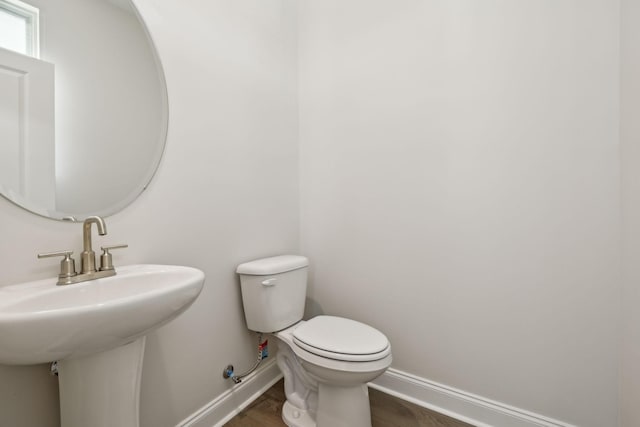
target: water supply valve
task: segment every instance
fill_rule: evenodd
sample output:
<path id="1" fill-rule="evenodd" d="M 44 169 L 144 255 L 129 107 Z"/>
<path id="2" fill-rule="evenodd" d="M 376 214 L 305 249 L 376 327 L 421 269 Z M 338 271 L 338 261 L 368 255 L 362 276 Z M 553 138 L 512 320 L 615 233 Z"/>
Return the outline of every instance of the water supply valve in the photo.
<path id="1" fill-rule="evenodd" d="M 258 350 L 257 359 L 255 363 L 252 368 L 247 371 L 240 374 L 235 375 L 233 365 L 229 364 L 223 371 L 222 375 L 224 379 L 232 379 L 235 384 L 239 384 L 243 378 L 255 371 L 263 360 L 268 357 L 268 340 L 262 341 L 262 333 L 258 333 Z"/>

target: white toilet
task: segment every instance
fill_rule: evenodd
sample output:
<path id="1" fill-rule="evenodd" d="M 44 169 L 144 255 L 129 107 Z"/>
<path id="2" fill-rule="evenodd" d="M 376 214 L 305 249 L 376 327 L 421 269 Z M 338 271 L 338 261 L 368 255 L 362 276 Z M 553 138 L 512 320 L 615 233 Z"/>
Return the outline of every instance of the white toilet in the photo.
<path id="1" fill-rule="evenodd" d="M 306 295 L 308 259 L 302 256 L 287 255 L 262 259 L 238 265 L 237 272 L 240 276 L 244 310 L 248 328 L 253 331 L 273 334 L 278 340 L 277 362 L 284 375 L 286 402 L 283 408 L 283 420 L 289 427 L 371 427 L 371 419 L 367 383 L 382 374 L 392 362 L 391 347 L 385 335 L 368 325 L 352 320 L 338 317 L 321 315 L 306 321 L 302 320 Z"/>

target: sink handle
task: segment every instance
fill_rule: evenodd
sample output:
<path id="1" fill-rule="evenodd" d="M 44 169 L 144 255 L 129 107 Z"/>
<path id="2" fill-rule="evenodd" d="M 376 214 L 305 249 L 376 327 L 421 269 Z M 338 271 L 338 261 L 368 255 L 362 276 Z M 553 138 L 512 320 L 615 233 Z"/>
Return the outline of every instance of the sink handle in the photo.
<path id="1" fill-rule="evenodd" d="M 66 251 L 61 251 L 45 253 L 38 254 L 37 256 L 39 259 L 59 256 L 64 257 L 60 264 L 60 270 L 59 277 L 60 281 L 65 281 L 63 280 L 71 277 L 76 276 L 75 263 L 74 259 L 70 257 L 73 253 L 73 251 L 65 250 Z"/>
<path id="2" fill-rule="evenodd" d="M 112 261 L 112 254 L 108 251 L 116 249 L 127 248 L 129 244 L 119 244 L 121 245 L 105 246 L 100 246 L 103 251 L 102 255 L 100 257 L 100 266 L 99 271 L 111 270 L 115 270 Z"/>

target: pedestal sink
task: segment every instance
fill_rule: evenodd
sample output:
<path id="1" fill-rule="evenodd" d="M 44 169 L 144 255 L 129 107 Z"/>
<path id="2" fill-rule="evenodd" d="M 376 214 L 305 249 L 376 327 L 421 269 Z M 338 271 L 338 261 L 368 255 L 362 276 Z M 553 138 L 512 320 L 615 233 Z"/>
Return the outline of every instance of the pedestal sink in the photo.
<path id="1" fill-rule="evenodd" d="M 25 365 L 58 361 L 62 427 L 137 427 L 139 423 L 139 394 L 145 335 L 173 319 L 188 308 L 198 296 L 204 283 L 204 272 L 190 267 L 155 265 L 133 265 L 119 268 L 116 276 L 65 286 L 56 286 L 57 279 L 41 280 L 0 288 L 0 364 Z"/>

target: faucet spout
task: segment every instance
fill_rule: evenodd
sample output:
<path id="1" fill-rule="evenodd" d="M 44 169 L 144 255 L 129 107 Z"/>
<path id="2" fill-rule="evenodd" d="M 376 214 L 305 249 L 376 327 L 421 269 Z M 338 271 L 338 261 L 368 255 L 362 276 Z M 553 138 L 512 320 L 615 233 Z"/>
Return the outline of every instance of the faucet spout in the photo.
<path id="1" fill-rule="evenodd" d="M 81 254 L 81 273 L 88 273 L 97 271 L 95 267 L 95 253 L 92 249 L 91 228 L 91 224 L 95 223 L 98 230 L 99 235 L 107 235 L 106 225 L 103 219 L 98 216 L 91 216 L 86 218 L 83 224 L 83 251 Z"/>
<path id="2" fill-rule="evenodd" d="M 97 216 L 91 216 L 86 218 L 83 224 L 83 251 L 92 251 L 91 228 L 91 224 L 95 223 L 97 227 L 99 235 L 107 235 L 106 226 L 104 221 L 101 217 Z"/>

